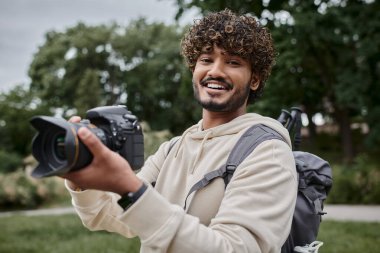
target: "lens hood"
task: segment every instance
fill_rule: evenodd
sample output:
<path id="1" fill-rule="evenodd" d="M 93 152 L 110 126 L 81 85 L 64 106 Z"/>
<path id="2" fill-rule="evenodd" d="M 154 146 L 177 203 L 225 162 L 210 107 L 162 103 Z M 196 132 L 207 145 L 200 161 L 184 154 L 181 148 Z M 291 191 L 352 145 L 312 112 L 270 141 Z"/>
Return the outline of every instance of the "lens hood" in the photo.
<path id="1" fill-rule="evenodd" d="M 63 119 L 46 116 L 36 116 L 31 119 L 30 123 L 38 132 L 33 139 L 32 144 L 32 153 L 33 155 L 39 163 L 32 173 L 33 177 L 39 178 L 64 174 L 70 171 L 81 168 L 90 163 L 92 159 L 92 155 L 80 140 L 77 135 L 77 131 L 81 125 L 79 124 L 73 124 Z"/>

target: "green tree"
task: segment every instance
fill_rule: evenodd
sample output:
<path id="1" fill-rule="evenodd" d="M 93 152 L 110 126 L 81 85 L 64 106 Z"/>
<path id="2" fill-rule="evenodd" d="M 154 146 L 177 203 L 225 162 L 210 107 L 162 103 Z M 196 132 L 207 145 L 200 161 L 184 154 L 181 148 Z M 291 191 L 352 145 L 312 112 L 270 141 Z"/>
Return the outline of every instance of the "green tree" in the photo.
<path id="1" fill-rule="evenodd" d="M 32 117 L 36 115 L 43 115 L 50 114 L 49 110 L 41 105 L 40 99 L 28 91 L 25 87 L 19 85 L 6 93 L 0 94 L 0 145 L 7 153 L 16 153 L 20 155 L 25 155 L 30 154 L 32 137 L 35 133 L 32 128 L 29 122 Z"/>
<path id="2" fill-rule="evenodd" d="M 284 0 L 261 1 L 243 0 L 210 0 L 206 1 L 202 0 L 192 0 L 188 1 L 180 0 L 170 0 L 177 3 L 176 4 L 178 8 L 176 16 L 176 19 L 180 19 L 183 13 L 192 8 L 197 8 L 203 15 L 209 11 L 217 11 L 222 10 L 226 8 L 233 10 L 240 13 L 245 13 L 252 12 L 260 16 L 264 10 L 270 10 L 273 12 L 283 10 L 284 6 L 288 4 L 288 1 Z"/>
<path id="3" fill-rule="evenodd" d="M 96 107 L 101 103 L 101 87 L 98 73 L 94 70 L 86 69 L 81 80 L 80 81 L 76 91 L 74 105 L 77 110 L 77 114 L 83 117 L 85 116 L 85 113 L 88 109 Z"/>
<path id="4" fill-rule="evenodd" d="M 10 152 L 5 149 L 7 148 L 1 148 L 0 151 L 0 162 L 1 160 L 0 167 L 0 175 L 2 174 L 14 172 L 15 171 L 21 167 L 22 167 L 23 162 L 22 157 L 18 154 L 14 152 Z"/>
<path id="5" fill-rule="evenodd" d="M 179 43 L 183 33 L 181 28 L 177 26 L 166 26 L 163 24 L 147 24 L 143 19 L 132 23 L 126 28 L 124 36 L 119 37 L 117 41 L 114 42 L 114 46 L 124 60 L 126 64 L 127 71 L 124 72 L 124 88 L 127 92 L 127 106 L 148 122 L 152 129 L 163 129 L 167 128 L 175 133 L 183 131 L 184 127 L 188 126 L 198 119 L 200 111 L 193 98 L 190 72 L 185 66 L 181 57 Z"/>
<path id="6" fill-rule="evenodd" d="M 109 86 L 114 73 L 112 64 L 108 64 L 108 60 L 111 56 L 113 52 L 110 43 L 112 36 L 116 36 L 116 25 L 106 26 L 105 25 L 92 27 L 79 23 L 76 27 L 70 28 L 65 32 L 59 32 L 51 31 L 46 34 L 46 40 L 35 55 L 29 69 L 29 75 L 32 81 L 30 86 L 31 90 L 37 92 L 44 103 L 53 108 L 60 108 L 66 111 L 73 108 L 75 103 L 79 103 L 77 95 L 84 95 L 77 89 L 83 89 L 79 83 L 88 82 L 88 76 L 83 74 L 89 69 L 101 73 L 98 77 L 99 81 L 95 81 L 103 92 L 101 104 L 110 104 L 114 103 L 114 96 L 107 95 L 113 91 L 105 88 Z"/>
<path id="7" fill-rule="evenodd" d="M 192 97 L 192 88 L 190 74 L 183 64 L 179 51 L 179 42 L 184 30 L 176 25 L 167 26 L 161 23 L 148 23 L 143 19 L 139 19 L 124 28 L 115 24 L 108 26 L 87 26 L 81 23 L 65 32 L 47 32 L 45 44 L 40 47 L 34 58 L 29 70 L 29 74 L 32 81 L 31 90 L 37 92 L 43 101 L 50 107 L 63 109 L 65 117 L 74 110 L 81 113 L 97 105 L 127 104 L 128 108 L 142 120 L 146 120 L 153 129 L 169 129 L 175 133 L 192 123 L 199 117 L 199 111 Z"/>
<path id="8" fill-rule="evenodd" d="M 261 1 L 252 3 L 248 0 L 226 1 L 185 1 L 178 0 L 178 14 L 191 7 L 199 7 L 203 14 L 209 10 L 220 10 L 226 7 L 239 12 L 249 12 L 257 14 L 262 22 L 267 23 L 271 28 L 279 56 L 265 92 L 267 94 L 255 107 L 274 116 L 281 107 L 297 104 L 301 104 L 310 117 L 318 112 L 332 119 L 339 126 L 343 153 L 345 160 L 351 161 L 355 153 L 351 126 L 352 122 L 369 123 L 370 133 L 365 140 L 374 147 L 378 146 L 380 135 L 378 119 L 379 115 L 379 84 L 380 44 L 378 43 L 380 34 L 380 5 L 378 1 L 353 0 L 339 1 L 322 0 L 318 1 Z M 315 133 L 315 126 L 310 119 L 310 133 Z"/>
<path id="9" fill-rule="evenodd" d="M 373 133 L 377 123 L 371 121 L 369 117 L 378 106 L 379 93 L 372 94 L 372 91 L 378 90 L 378 84 L 379 72 L 376 66 L 380 61 L 379 53 L 380 49 L 379 44 L 373 42 L 379 39 L 380 24 L 377 18 L 379 7 L 374 4 L 369 4 L 358 1 L 347 1 L 346 5 L 331 6 L 324 10 L 316 11 L 310 8 L 300 8 L 293 11 L 292 16 L 295 21 L 294 25 L 285 24 L 274 30 L 275 40 L 280 41 L 278 49 L 280 53 L 277 66 L 270 84 L 269 94 L 278 94 L 273 97 L 289 105 L 289 98 L 303 105 L 310 116 L 319 111 L 333 119 L 339 127 L 343 154 L 346 161 L 352 161 L 356 151 L 354 148 L 351 124 L 355 122 L 360 123 L 365 122 L 369 124 L 372 133 L 366 140 L 370 142 L 379 141 L 380 136 Z M 286 102 L 282 94 L 289 94 Z M 371 106 L 371 114 L 367 113 Z"/>

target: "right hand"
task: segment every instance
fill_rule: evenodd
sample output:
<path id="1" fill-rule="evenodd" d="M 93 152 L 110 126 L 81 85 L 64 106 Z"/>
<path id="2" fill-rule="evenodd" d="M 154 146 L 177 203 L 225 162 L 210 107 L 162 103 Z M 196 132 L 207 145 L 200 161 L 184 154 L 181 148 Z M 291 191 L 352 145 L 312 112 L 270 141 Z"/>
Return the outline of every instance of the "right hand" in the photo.
<path id="1" fill-rule="evenodd" d="M 117 153 L 111 150 L 107 147 L 90 131 L 86 127 L 81 127 L 78 131 L 78 135 L 81 140 L 88 148 L 93 155 L 93 160 L 88 166 L 79 170 L 62 175 L 62 177 L 70 181 L 71 181 L 73 188 L 90 189 L 95 189 L 105 191 L 110 191 L 122 195 L 128 192 L 135 192 L 141 187 L 142 182 L 135 174 L 126 160 Z M 73 123 L 77 123 L 82 119 L 76 115 L 70 118 L 69 122 Z"/>

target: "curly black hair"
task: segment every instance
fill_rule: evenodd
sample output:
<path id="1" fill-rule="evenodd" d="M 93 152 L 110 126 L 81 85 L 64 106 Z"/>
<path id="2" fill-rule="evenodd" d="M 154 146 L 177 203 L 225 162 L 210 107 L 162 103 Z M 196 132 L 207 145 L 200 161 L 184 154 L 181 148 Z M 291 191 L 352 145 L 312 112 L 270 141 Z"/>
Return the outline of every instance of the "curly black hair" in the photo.
<path id="1" fill-rule="evenodd" d="M 222 11 L 210 13 L 201 19 L 195 20 L 193 25 L 185 35 L 181 42 L 182 53 L 190 70 L 194 70 L 196 62 L 203 49 L 208 46 L 212 47 L 215 45 L 222 48 L 232 55 L 236 55 L 241 57 L 249 62 L 253 72 L 260 80 L 259 88 L 255 91 L 251 91 L 248 99 L 248 103 L 252 103 L 262 94 L 266 81 L 269 76 L 275 61 L 275 50 L 273 44 L 272 38 L 268 30 L 260 25 L 258 21 L 253 16 L 247 15 L 238 15 L 227 9 Z"/>

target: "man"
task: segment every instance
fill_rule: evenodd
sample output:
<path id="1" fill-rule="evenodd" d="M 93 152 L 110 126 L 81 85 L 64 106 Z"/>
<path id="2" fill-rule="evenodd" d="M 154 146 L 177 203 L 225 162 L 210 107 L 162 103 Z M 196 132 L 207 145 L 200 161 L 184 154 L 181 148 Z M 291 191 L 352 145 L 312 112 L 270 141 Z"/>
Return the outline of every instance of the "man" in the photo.
<path id="1" fill-rule="evenodd" d="M 137 235 L 141 241 L 141 252 L 279 252 L 289 233 L 296 197 L 297 179 L 288 131 L 275 120 L 252 113 L 246 113 L 247 104 L 254 101 L 261 93 L 274 61 L 274 51 L 270 34 L 252 16 L 239 16 L 227 10 L 216 13 L 212 13 L 197 21 L 182 40 L 182 52 L 193 75 L 193 85 L 195 97 L 203 108 L 202 121 L 186 130 L 178 140 L 163 143 L 155 154 L 148 158 L 143 168 L 136 176 L 131 169 L 127 161 L 107 148 L 84 127 L 79 130 L 78 135 L 94 155 L 92 163 L 82 170 L 65 175 L 67 180 L 66 184 L 72 196 L 72 202 L 85 226 L 92 230 L 105 230 L 129 237 Z M 222 179 L 216 179 L 204 188 L 187 196 L 190 188 L 207 173 L 217 169 L 225 163 L 230 151 L 244 131 L 253 125 L 259 123 L 267 125 L 279 132 L 286 141 L 270 140 L 262 143 L 240 164 L 226 188 Z M 79 119 L 74 117 L 71 121 L 75 122 Z M 155 187 L 150 186 L 155 181 Z"/>

